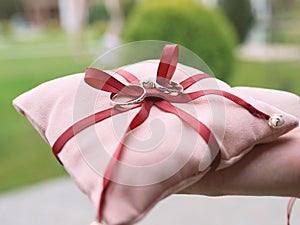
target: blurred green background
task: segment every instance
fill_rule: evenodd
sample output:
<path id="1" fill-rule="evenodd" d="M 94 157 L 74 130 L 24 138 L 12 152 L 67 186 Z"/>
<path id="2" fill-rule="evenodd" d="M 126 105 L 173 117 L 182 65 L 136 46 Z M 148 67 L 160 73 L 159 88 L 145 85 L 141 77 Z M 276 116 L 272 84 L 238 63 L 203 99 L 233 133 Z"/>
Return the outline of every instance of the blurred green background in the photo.
<path id="1" fill-rule="evenodd" d="M 136 0 L 106 1 L 87 1 L 85 5 L 83 24 L 78 29 L 68 29 L 66 24 L 62 24 L 60 1 L 39 1 L 40 5 L 34 8 L 35 1 L 27 0 L 11 0 L 0 2 L 0 154 L 0 191 L 5 191 L 34 183 L 48 178 L 60 176 L 65 174 L 64 170 L 52 155 L 51 150 L 27 121 L 18 114 L 12 106 L 12 100 L 19 95 L 43 82 L 72 73 L 83 72 L 91 63 L 103 46 L 108 49 L 124 42 L 145 39 L 160 39 L 179 43 L 198 53 L 201 57 L 205 58 L 205 54 L 213 55 L 214 59 L 207 58 L 208 64 L 219 77 L 226 80 L 231 86 L 256 86 L 290 91 L 300 95 L 300 55 L 299 51 L 300 39 L 300 2 L 296 0 L 283 0 L 255 1 L 233 0 L 211 1 L 173 0 L 176 4 L 173 13 L 165 13 L 163 4 L 156 0 L 140 1 Z M 151 19 L 142 21 L 143 13 L 142 8 L 146 8 L 154 3 L 160 10 L 163 18 L 182 15 L 171 31 L 178 30 L 168 37 L 164 31 L 168 32 L 161 22 L 156 22 Z M 196 8 L 192 4 L 196 4 L 213 15 L 211 19 L 199 16 L 188 7 Z M 230 64 L 230 69 L 223 70 L 226 76 L 222 76 L 223 71 L 213 66 L 221 61 Z M 197 36 L 193 36 L 193 32 L 187 36 L 179 35 L 191 29 L 199 29 Z M 223 39 L 222 33 L 231 40 L 222 43 Z M 193 17 L 198 26 L 190 28 L 190 24 L 194 26 Z M 203 41 L 199 41 L 199 35 L 204 35 Z M 191 19 L 184 20 L 193 13 Z M 211 24 L 215 17 L 218 21 Z M 255 7 L 253 2 L 260 2 Z M 205 26 L 206 31 L 201 33 Z M 211 39 L 209 33 L 213 34 Z M 166 26 L 170 25 L 169 21 Z"/>

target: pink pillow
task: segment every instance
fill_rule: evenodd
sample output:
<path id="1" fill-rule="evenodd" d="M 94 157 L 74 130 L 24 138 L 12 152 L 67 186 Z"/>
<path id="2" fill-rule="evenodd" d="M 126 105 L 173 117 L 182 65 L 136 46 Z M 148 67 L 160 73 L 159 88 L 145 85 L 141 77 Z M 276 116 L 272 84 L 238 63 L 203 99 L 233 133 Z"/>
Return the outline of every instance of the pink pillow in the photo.
<path id="1" fill-rule="evenodd" d="M 284 196 L 300 198 L 299 185 L 300 187 L 299 176 L 300 167 L 299 164 L 300 153 L 299 149 L 300 143 L 300 127 L 297 128 L 275 140 L 274 142 L 267 144 L 255 146 L 253 150 L 245 157 L 240 161 L 231 167 L 222 170 L 207 174 L 201 181 L 194 184 L 180 192 L 182 193 L 216 196 L 225 195 L 240 195 L 263 196 Z M 259 88 L 240 87 L 233 88 L 239 93 L 243 94 L 247 93 L 254 98 L 275 106 L 295 116 L 300 119 L 300 97 L 294 94 L 283 91 Z M 291 198 L 288 205 L 287 212 L 287 224 L 289 224 L 291 213 L 295 198 Z"/>
<path id="2" fill-rule="evenodd" d="M 245 157 L 240 161 L 234 165 L 223 170 L 208 174 L 200 181 L 182 191 L 182 193 L 199 194 L 210 195 L 214 196 L 219 195 L 256 195 L 279 196 L 289 196 L 300 197 L 299 186 L 299 173 L 300 169 L 299 164 L 300 150 L 299 152 L 300 140 L 300 127 L 297 128 L 286 134 L 280 137 L 271 143 L 257 146 Z M 282 91 L 259 88 L 241 87 L 236 87 L 233 89 L 242 94 L 247 93 L 254 98 L 264 101 L 290 113 L 300 119 L 300 97 L 291 93 Z"/>
<path id="3" fill-rule="evenodd" d="M 232 88 L 235 89 L 238 93 L 242 94 L 246 94 L 254 98 L 254 99 L 262 101 L 272 105 L 288 113 L 297 117 L 298 118 L 300 118 L 300 97 L 295 94 L 284 91 L 261 88 L 247 87 L 236 87 Z"/>
<path id="4" fill-rule="evenodd" d="M 227 167 L 238 161 L 257 144 L 274 141 L 279 136 L 298 126 L 298 119 L 268 104 L 255 100 L 245 94 L 240 94 L 223 82 L 209 77 L 201 72 L 177 63 L 178 51 L 177 46 L 166 46 L 159 61 L 153 60 L 130 65 L 114 71 L 101 71 L 89 67 L 86 74 L 76 74 L 47 82 L 25 93 L 14 100 L 14 105 L 19 112 L 27 117 L 41 135 L 53 149 L 53 151 L 83 192 L 87 194 L 99 209 L 98 222 L 105 221 L 108 225 L 132 224 L 142 219 L 157 202 L 171 194 L 180 191 L 201 179 L 209 170 Z M 133 98 L 142 93 L 140 86 L 125 88 L 131 83 L 137 83 L 136 76 L 139 80 L 149 77 L 155 77 L 155 73 L 160 78 L 167 79 L 168 83 L 160 82 L 158 88 L 168 86 L 160 92 L 150 88 L 152 82 L 144 84 L 147 97 L 134 105 L 118 106 L 112 108 L 110 99 L 117 101 L 120 96 Z M 282 115 L 285 122 L 276 128 L 267 125 L 274 113 Z M 186 90 L 182 92 L 171 88 L 180 89 L 180 85 Z"/>

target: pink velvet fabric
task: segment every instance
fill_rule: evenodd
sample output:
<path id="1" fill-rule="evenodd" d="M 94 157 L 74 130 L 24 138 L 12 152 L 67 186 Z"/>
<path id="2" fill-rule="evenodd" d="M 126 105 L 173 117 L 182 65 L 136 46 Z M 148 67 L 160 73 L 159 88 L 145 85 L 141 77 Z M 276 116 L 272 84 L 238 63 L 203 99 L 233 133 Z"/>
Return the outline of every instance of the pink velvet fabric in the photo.
<path id="1" fill-rule="evenodd" d="M 207 174 L 203 179 L 183 191 L 183 193 L 206 195 L 212 196 L 229 195 L 275 196 L 300 197 L 300 166 L 299 162 L 300 158 L 300 128 L 299 127 L 280 137 L 271 143 L 256 146 L 248 155 L 231 167 L 212 173 Z M 254 98 L 275 106 L 295 116 L 300 119 L 300 97 L 294 94 L 282 91 L 259 88 L 241 87 L 236 87 L 233 89 L 242 94 L 248 94 Z"/>
<path id="2" fill-rule="evenodd" d="M 108 225 L 133 224 L 143 218 L 150 209 L 160 200 L 170 195 L 186 188 L 198 181 L 210 170 L 209 166 L 217 152 L 209 150 L 206 144 L 198 134 L 174 115 L 162 112 L 156 108 L 153 108 L 147 121 L 132 132 L 127 140 L 121 163 L 116 166 L 113 179 L 105 196 L 106 200 L 103 211 L 104 219 Z M 223 82 L 210 78 L 202 81 L 187 91 L 197 90 L 202 87 L 209 88 L 220 88 L 237 95 L 267 114 L 283 114 L 285 121 L 284 126 L 278 129 L 271 128 L 265 120 L 255 117 L 243 108 L 230 101 L 218 96 L 212 96 L 197 100 L 192 104 L 176 104 L 179 108 L 188 109 L 192 105 L 191 113 L 210 128 L 220 143 L 221 147 L 221 163 L 218 169 L 230 166 L 237 162 L 257 144 L 272 142 L 281 135 L 297 127 L 298 123 L 297 118 L 271 105 L 250 97 L 247 93 L 231 88 Z M 51 147 L 62 133 L 75 122 L 92 112 L 88 111 L 84 114 L 77 115 L 74 109 L 84 112 L 84 106 L 76 103 L 83 97 L 83 102 L 88 102 L 96 96 L 93 107 L 93 113 L 110 107 L 109 94 L 93 89 L 83 82 L 83 74 L 76 74 L 47 82 L 25 93 L 14 100 L 13 104 L 20 113 L 25 115 Z M 91 141 L 90 133 L 95 133 L 98 140 L 108 154 L 112 154 L 120 140 L 119 132 L 124 133 L 130 120 L 134 117 L 138 109 L 108 119 L 88 128 L 69 141 L 64 147 L 59 157 L 68 172 L 76 182 L 80 189 L 90 197 L 94 204 L 98 207 L 102 184 L 101 170 L 105 169 L 105 163 L 96 168 L 90 160 L 101 162 L 103 156 L 97 152 L 98 144 Z M 148 61 L 127 66 L 124 68 L 140 78 L 154 76 L 157 68 L 157 61 Z M 180 81 L 200 71 L 182 65 L 176 70 L 173 80 Z M 158 142 L 150 142 L 151 148 L 141 152 L 138 146 L 150 145 L 145 140 L 151 140 L 156 134 Z M 223 111 L 213 118 L 214 105 L 219 105 Z M 78 96 L 80 88 L 84 89 L 85 96 Z M 144 171 L 147 166 L 151 167 L 148 174 Z M 115 75 L 118 79 L 122 80 L 121 76 Z"/>

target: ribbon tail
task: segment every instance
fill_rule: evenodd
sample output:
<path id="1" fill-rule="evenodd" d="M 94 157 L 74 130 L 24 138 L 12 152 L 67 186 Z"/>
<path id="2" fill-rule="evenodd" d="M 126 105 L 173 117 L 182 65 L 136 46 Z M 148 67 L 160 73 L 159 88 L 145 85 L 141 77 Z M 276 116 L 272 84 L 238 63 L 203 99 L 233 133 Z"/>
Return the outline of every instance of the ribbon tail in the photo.
<path id="1" fill-rule="evenodd" d="M 207 90 L 203 90 L 187 93 L 182 93 L 181 95 L 173 96 L 161 97 L 169 101 L 177 103 L 183 103 L 190 102 L 201 97 L 208 95 L 216 95 L 221 96 L 233 102 L 242 107 L 248 111 L 254 116 L 262 119 L 269 120 L 270 116 L 256 108 L 252 105 L 241 98 L 231 93 L 221 90 L 213 89 L 209 89 Z"/>
<path id="2" fill-rule="evenodd" d="M 53 153 L 60 163 L 61 163 L 59 159 L 58 155 L 62 150 L 62 149 L 67 142 L 77 134 L 90 126 L 102 121 L 114 115 L 128 111 L 135 108 L 140 107 L 138 106 L 133 106 L 135 107 L 118 109 L 114 108 L 110 108 L 102 111 L 100 111 L 92 115 L 86 117 L 80 120 L 71 126 L 65 131 L 61 134 L 52 147 L 52 149 Z"/>
<path id="3" fill-rule="evenodd" d="M 152 106 L 153 106 L 153 102 L 151 102 L 145 101 L 142 105 L 141 109 L 140 110 L 132 120 L 130 123 L 128 128 L 122 138 L 122 139 L 113 155 L 112 159 L 109 162 L 104 175 L 103 182 L 103 186 L 99 204 L 98 215 L 97 220 L 100 221 L 103 219 L 102 211 L 103 213 L 103 207 L 105 203 L 105 195 L 111 181 L 112 175 L 113 177 L 113 172 L 117 162 L 121 158 L 124 146 L 126 139 L 127 136 L 130 131 L 133 130 L 142 124 L 148 117 Z"/>

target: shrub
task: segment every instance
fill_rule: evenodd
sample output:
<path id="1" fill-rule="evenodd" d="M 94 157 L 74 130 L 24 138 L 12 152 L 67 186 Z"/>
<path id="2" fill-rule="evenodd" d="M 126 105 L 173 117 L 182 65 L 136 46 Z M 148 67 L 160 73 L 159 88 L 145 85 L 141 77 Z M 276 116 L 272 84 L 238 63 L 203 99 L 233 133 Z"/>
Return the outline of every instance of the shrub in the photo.
<path id="1" fill-rule="evenodd" d="M 205 61 L 217 77 L 224 79 L 228 77 L 232 70 L 234 59 L 235 36 L 232 28 L 224 16 L 220 12 L 210 9 L 205 8 L 191 0 L 183 0 L 177 1 L 173 0 L 155 1 L 146 1 L 136 5 L 125 24 L 123 34 L 124 41 L 129 42 L 143 40 L 161 40 L 179 44 L 193 51 Z"/>
<path id="2" fill-rule="evenodd" d="M 225 14 L 232 23 L 234 26 L 238 35 L 240 43 L 241 42 L 242 42 L 246 39 L 248 32 L 252 26 L 254 21 L 254 15 L 252 9 L 251 4 L 249 0 L 223 0 L 221 5 L 223 9 Z"/>

